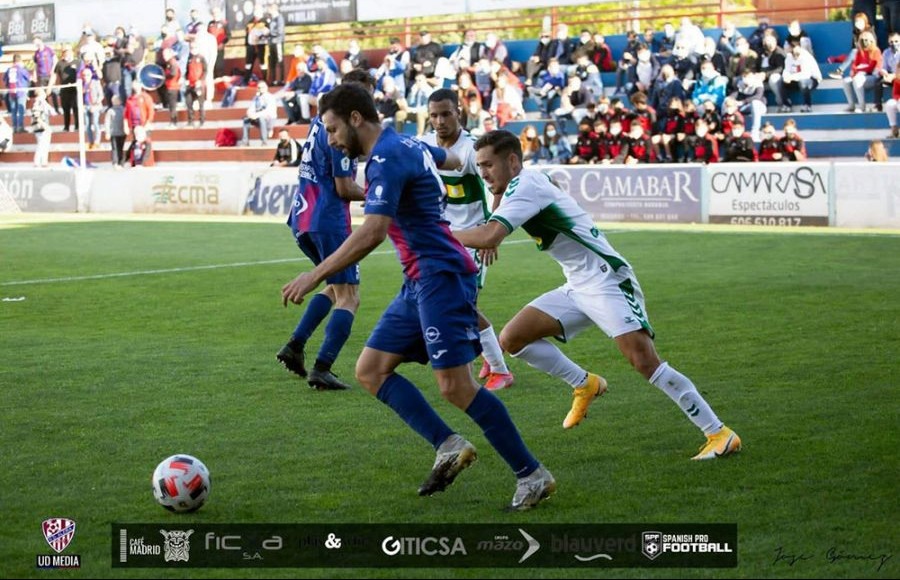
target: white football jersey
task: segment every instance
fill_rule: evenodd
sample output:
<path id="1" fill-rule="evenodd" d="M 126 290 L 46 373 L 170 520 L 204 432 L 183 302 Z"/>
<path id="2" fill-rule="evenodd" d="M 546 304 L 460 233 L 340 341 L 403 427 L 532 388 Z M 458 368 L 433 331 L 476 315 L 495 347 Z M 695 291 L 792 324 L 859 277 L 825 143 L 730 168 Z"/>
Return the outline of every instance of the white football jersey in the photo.
<path id="1" fill-rule="evenodd" d="M 445 218 L 450 222 L 451 230 L 464 230 L 484 224 L 491 213 L 486 201 L 485 188 L 476 163 L 476 153 L 474 149 L 475 138 L 466 131 L 462 130 L 455 144 L 448 149 L 462 161 L 462 169 L 449 171 L 439 170 L 446 192 Z M 420 139 L 431 146 L 438 146 L 436 134 L 432 131 Z"/>
<path id="2" fill-rule="evenodd" d="M 523 169 L 518 176 L 512 179 L 503 195 L 500 205 L 490 216 L 490 220 L 499 222 L 511 232 L 521 226 L 535 241 L 539 250 L 548 252 L 561 266 L 571 288 L 588 293 L 596 293 L 600 285 L 607 280 L 610 273 L 629 266 L 622 256 L 614 249 L 590 217 L 571 196 L 556 186 L 546 174 L 534 169 Z"/>

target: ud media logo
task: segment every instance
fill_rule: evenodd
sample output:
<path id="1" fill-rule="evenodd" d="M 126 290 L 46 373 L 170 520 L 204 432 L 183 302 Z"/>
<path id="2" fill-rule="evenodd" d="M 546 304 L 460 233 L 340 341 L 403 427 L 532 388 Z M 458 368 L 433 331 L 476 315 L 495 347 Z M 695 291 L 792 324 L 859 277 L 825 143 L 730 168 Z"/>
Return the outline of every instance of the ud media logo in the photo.
<path id="1" fill-rule="evenodd" d="M 45 569 L 80 568 L 80 555 L 60 555 L 71 543 L 75 533 L 76 521 L 66 518 L 50 518 L 42 522 L 41 527 L 45 541 L 56 553 L 51 555 L 36 555 L 36 567 Z"/>
<path id="2" fill-rule="evenodd" d="M 649 531 L 651 532 L 642 532 L 642 553 L 651 560 L 654 560 L 662 551 L 662 532 Z"/>

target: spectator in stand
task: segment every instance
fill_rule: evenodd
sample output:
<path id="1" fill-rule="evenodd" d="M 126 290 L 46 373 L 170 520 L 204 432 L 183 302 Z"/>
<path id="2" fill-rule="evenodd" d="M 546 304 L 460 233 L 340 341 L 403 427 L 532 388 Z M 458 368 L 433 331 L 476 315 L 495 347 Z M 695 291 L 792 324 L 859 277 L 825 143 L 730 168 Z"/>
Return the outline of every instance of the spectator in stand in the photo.
<path id="1" fill-rule="evenodd" d="M 802 29 L 800 22 L 797 20 L 793 20 L 789 23 L 788 30 L 788 34 L 785 39 L 783 47 L 786 53 L 789 54 L 794 46 L 799 46 L 805 50 L 811 55 L 815 55 L 811 39 L 806 31 Z"/>
<path id="2" fill-rule="evenodd" d="M 496 33 L 491 32 L 487 34 L 485 42 L 485 50 L 482 56 L 493 62 L 493 61 L 500 61 L 505 67 L 510 68 L 512 64 L 507 47 L 498 37 Z"/>
<path id="3" fill-rule="evenodd" d="M 525 119 L 525 114 L 522 100 L 522 96 L 517 87 L 510 86 L 508 77 L 504 75 L 500 75 L 497 79 L 496 87 L 492 93 L 490 101 L 490 113 L 497 121 L 500 128 L 504 127 L 509 120 Z"/>
<path id="4" fill-rule="evenodd" d="M 543 30 L 540 35 L 538 43 L 533 54 L 526 63 L 525 69 L 526 75 L 525 84 L 530 86 L 538 80 L 538 75 L 546 70 L 551 59 L 556 57 L 552 52 L 551 41 L 551 36 L 549 30 Z"/>
<path id="5" fill-rule="evenodd" d="M 337 85 L 337 78 L 335 73 L 327 64 L 323 57 L 316 60 L 317 66 L 317 71 L 312 76 L 312 80 L 309 92 L 310 97 L 313 102 L 319 98 L 323 94 L 329 91 Z"/>
<path id="6" fill-rule="evenodd" d="M 325 65 L 335 73 L 339 73 L 339 68 L 335 60 L 327 50 L 320 44 L 314 44 L 312 47 L 312 55 L 309 57 L 308 62 L 309 72 L 312 73 L 318 72 L 318 61 L 320 60 L 324 61 Z"/>
<path id="7" fill-rule="evenodd" d="M 597 163 L 609 162 L 609 152 L 608 145 L 610 137 L 607 122 L 602 119 L 598 118 L 593 121 L 592 125 L 594 134 L 596 137 L 596 150 Z"/>
<path id="8" fill-rule="evenodd" d="M 470 101 L 476 98 L 483 109 L 483 106 L 481 96 L 475 87 L 469 72 L 462 71 L 458 74 L 457 81 L 459 101 L 464 109 Z"/>
<path id="9" fill-rule="evenodd" d="M 231 40 L 230 27 L 228 22 L 224 17 L 221 8 L 215 6 L 212 10 L 212 19 L 208 22 L 207 31 L 215 37 L 217 45 L 217 56 L 214 69 L 214 76 L 219 77 L 224 76 L 225 70 L 224 54 L 226 44 Z"/>
<path id="10" fill-rule="evenodd" d="M 736 42 L 735 54 L 730 57 L 728 67 L 728 76 L 734 88 L 740 78 L 741 79 L 746 71 L 755 72 L 758 70 L 759 58 L 757 54 L 749 48 L 749 43 L 745 37 L 739 37 Z"/>
<path id="11" fill-rule="evenodd" d="M 255 63 L 259 62 L 261 71 L 260 78 L 267 78 L 266 48 L 269 34 L 268 21 L 261 6 L 256 6 L 251 17 L 248 21 L 245 27 L 245 61 L 244 84 L 249 82 Z"/>
<path id="12" fill-rule="evenodd" d="M 805 161 L 807 158 L 805 145 L 804 141 L 797 132 L 796 122 L 793 119 L 789 119 L 784 122 L 783 129 L 784 134 L 780 141 L 780 145 L 783 158 L 787 161 Z"/>
<path id="13" fill-rule="evenodd" d="M 717 50 L 717 46 L 715 40 L 710 37 L 706 37 L 704 47 L 700 61 L 707 60 L 711 60 L 715 68 L 720 74 L 727 77 L 729 73 L 729 61 L 722 53 Z"/>
<path id="14" fill-rule="evenodd" d="M 368 61 L 365 55 L 361 50 L 358 40 L 354 38 L 349 41 L 348 50 L 343 59 L 349 61 L 353 69 L 368 70 L 369 66 Z"/>
<path id="15" fill-rule="evenodd" d="M 279 138 L 274 158 L 270 165 L 272 167 L 299 167 L 301 158 L 301 148 L 299 144 L 295 139 L 291 138 L 287 130 L 282 129 L 278 134 Z"/>
<path id="16" fill-rule="evenodd" d="M 428 108 L 428 100 L 434 89 L 428 82 L 427 78 L 422 71 L 416 75 L 414 83 L 409 92 L 408 99 L 399 101 L 400 109 L 397 114 L 398 125 L 404 123 L 410 116 L 414 117 L 416 124 L 416 136 L 421 137 L 425 132 L 425 128 L 429 117 Z"/>
<path id="17" fill-rule="evenodd" d="M 47 167 L 49 164 L 49 153 L 52 133 L 51 129 L 50 120 L 51 108 L 46 98 L 46 92 L 42 87 L 35 90 L 35 96 L 33 100 L 31 111 L 32 122 L 31 131 L 35 136 L 37 142 L 34 157 L 34 163 L 35 167 Z"/>
<path id="18" fill-rule="evenodd" d="M 618 62 L 616 73 L 616 84 L 614 94 L 623 94 L 623 88 L 625 85 L 628 73 L 632 66 L 636 64 L 637 60 L 636 56 L 641 44 L 635 31 L 629 30 L 626 34 L 626 45 L 621 58 Z"/>
<path id="19" fill-rule="evenodd" d="M 111 159 L 114 170 L 123 167 L 125 162 L 124 151 L 125 140 L 128 133 L 128 124 L 126 123 L 125 108 L 122 103 L 122 99 L 120 95 L 113 95 L 111 101 L 111 106 L 107 109 L 104 121 L 105 135 L 110 142 L 111 152 Z"/>
<path id="20" fill-rule="evenodd" d="M 635 124 L 641 125 L 647 135 L 651 135 L 656 130 L 658 122 L 657 113 L 655 109 L 647 104 L 647 97 L 642 93 L 636 93 L 632 98 L 632 103 L 634 108 L 630 113 L 626 113 L 629 128 Z"/>
<path id="21" fill-rule="evenodd" d="M 885 145 L 881 140 L 875 140 L 870 143 L 869 148 L 865 156 L 865 160 L 873 162 L 887 162 L 889 159 Z"/>
<path id="22" fill-rule="evenodd" d="M 686 136 L 683 152 L 682 161 L 690 163 L 695 162 L 708 164 L 718 162 L 718 142 L 711 133 L 710 128 L 705 120 L 701 118 L 696 121 L 694 134 Z"/>
<path id="23" fill-rule="evenodd" d="M 104 47 L 96 40 L 96 36 L 93 30 L 89 28 L 83 31 L 82 38 L 79 48 L 79 53 L 80 59 L 84 62 L 93 64 L 95 74 L 99 73 L 105 56 Z"/>
<path id="24" fill-rule="evenodd" d="M 273 86 L 279 86 L 284 85 L 285 81 L 284 56 L 285 24 L 284 16 L 280 12 L 279 6 L 277 2 L 271 2 L 268 7 L 269 27 L 269 33 L 267 38 L 268 44 L 268 72 L 269 84 Z"/>
<path id="25" fill-rule="evenodd" d="M 0 153 L 4 153 L 10 151 L 13 145 L 13 130 L 6 120 L 6 112 L 0 112 Z"/>
<path id="26" fill-rule="evenodd" d="M 672 51 L 672 56 L 669 63 L 675 73 L 676 77 L 680 80 L 685 91 L 690 91 L 696 80 L 699 74 L 699 64 L 696 58 L 691 52 L 686 45 L 677 42 Z"/>
<path id="27" fill-rule="evenodd" d="M 720 109 L 724 102 L 728 82 L 727 79 L 719 74 L 711 60 L 707 60 L 701 63 L 700 72 L 700 79 L 695 85 L 692 98 L 696 105 L 712 101 L 716 109 Z"/>
<path id="28" fill-rule="evenodd" d="M 764 83 L 774 95 L 779 113 L 789 112 L 792 108 L 786 96 L 783 77 L 785 66 L 786 55 L 778 45 L 777 40 L 773 34 L 767 34 L 762 39 L 762 48 L 759 58 L 759 70 L 764 76 Z"/>
<path id="29" fill-rule="evenodd" d="M 100 126 L 100 114 L 104 107 L 103 102 L 104 95 L 102 86 L 99 78 L 94 75 L 90 68 L 85 68 L 82 72 L 82 89 L 84 109 L 84 118 L 87 140 L 89 141 L 88 148 L 93 149 L 99 148 L 101 139 Z"/>
<path id="30" fill-rule="evenodd" d="M 39 87 L 49 87 L 50 83 L 57 61 L 55 53 L 52 48 L 44 44 L 42 38 L 37 35 L 33 37 L 33 43 L 35 48 L 34 57 L 34 65 L 35 85 Z M 59 115 L 59 103 L 56 93 L 51 91 L 49 97 L 53 104 L 54 111 Z"/>
<path id="31" fill-rule="evenodd" d="M 298 60 L 296 66 L 296 75 L 293 79 L 280 94 L 288 117 L 288 125 L 296 123 L 307 123 L 310 119 L 310 91 L 312 82 L 312 78 L 307 72 L 306 62 Z"/>
<path id="32" fill-rule="evenodd" d="M 560 23 L 557 27 L 555 38 L 550 43 L 551 58 L 556 58 L 565 72 L 570 64 L 572 64 L 572 57 L 574 52 L 580 45 L 580 39 L 570 39 L 568 25 Z"/>
<path id="33" fill-rule="evenodd" d="M 852 112 L 862 112 L 865 106 L 865 90 L 873 87 L 882 80 L 878 72 L 882 67 L 882 54 L 876 43 L 874 35 L 870 32 L 865 32 L 860 35 L 858 49 L 851 67 L 850 77 L 843 79 L 843 89 L 849 105 L 847 111 Z"/>
<path id="34" fill-rule="evenodd" d="M 205 108 L 208 68 L 206 59 L 200 54 L 198 48 L 194 42 L 190 46 L 191 55 L 188 62 L 185 86 L 185 104 L 187 111 L 187 116 L 188 124 L 197 127 L 203 126 L 205 122 Z M 198 104 L 199 108 L 199 121 L 195 126 L 194 121 L 194 104 L 195 100 Z"/>
<path id="35" fill-rule="evenodd" d="M 663 33 L 658 42 L 657 56 L 661 64 L 666 64 L 671 61 L 675 44 L 676 32 L 674 26 L 668 22 L 664 24 Z"/>
<path id="36" fill-rule="evenodd" d="M 132 167 L 151 167 L 155 165 L 152 144 L 151 140 L 145 128 L 141 126 L 137 126 L 133 132 L 133 140 L 130 145 L 127 153 L 127 157 L 130 161 Z"/>
<path id="37" fill-rule="evenodd" d="M 639 124 L 632 124 L 630 128 L 629 135 L 626 141 L 624 151 L 620 154 L 625 165 L 630 165 L 652 163 L 656 161 L 655 149 L 650 136 L 646 134 L 643 127 Z"/>
<path id="38" fill-rule="evenodd" d="M 888 86 L 889 97 L 892 91 L 892 87 L 896 74 L 897 67 L 900 62 L 900 31 L 889 34 L 888 42 L 889 46 L 882 54 L 882 65 L 878 72 L 880 78 L 878 83 L 877 81 L 874 88 L 875 104 L 877 110 L 882 110 L 884 87 Z"/>
<path id="39" fill-rule="evenodd" d="M 8 111 L 11 113 L 13 122 L 13 129 L 15 133 L 21 133 L 25 131 L 24 126 L 25 109 L 28 98 L 28 88 L 31 80 L 31 76 L 27 69 L 21 64 L 21 54 L 14 54 L 13 59 L 13 64 L 8 68 L 4 74 L 7 89 L 10 91 L 6 93 L 6 103 Z"/>
<path id="40" fill-rule="evenodd" d="M 195 36 L 194 44 L 196 45 L 197 53 L 203 57 L 206 62 L 206 73 L 204 79 L 205 106 L 210 107 L 214 96 L 215 88 L 215 80 L 214 69 L 216 65 L 217 53 L 217 43 L 215 37 L 202 27 Z M 185 77 L 187 72 L 187 68 L 185 68 Z"/>
<path id="41" fill-rule="evenodd" d="M 738 109 L 746 119 L 749 114 L 752 118 L 751 135 L 754 141 L 759 141 L 762 118 L 767 111 L 763 81 L 764 75 L 760 73 L 754 73 L 749 70 L 745 70 L 742 76 L 736 83 L 736 90 L 732 95 L 738 105 Z"/>
<path id="42" fill-rule="evenodd" d="M 463 116 L 462 123 L 464 128 L 472 135 L 477 138 L 494 129 L 488 129 L 488 122 L 494 123 L 490 113 L 482 109 L 480 101 L 473 98 L 463 110 Z"/>
<path id="43" fill-rule="evenodd" d="M 740 113 L 736 99 L 732 97 L 727 97 L 723 105 L 723 114 L 722 112 L 720 131 L 721 135 L 720 140 L 727 138 L 732 132 L 733 123 L 740 121 L 743 127 L 746 127 L 742 113 Z"/>
<path id="44" fill-rule="evenodd" d="M 758 24 L 757 28 L 752 32 L 748 40 L 751 49 L 759 54 L 761 54 L 764 50 L 764 40 L 768 35 L 773 37 L 777 47 L 778 41 L 776 32 L 770 25 L 770 21 L 768 16 L 759 16 L 757 20 Z"/>
<path id="45" fill-rule="evenodd" d="M 612 51 L 606 43 L 604 35 L 598 32 L 593 35 L 593 48 L 588 51 L 588 55 L 591 62 L 597 66 L 602 72 L 613 72 L 616 68 L 616 63 L 612 56 Z"/>
<path id="46" fill-rule="evenodd" d="M 699 56 L 705 53 L 705 38 L 702 30 L 691 21 L 689 17 L 683 17 L 681 20 L 681 25 L 679 30 L 676 34 L 676 45 L 680 41 L 691 50 L 692 53 Z M 712 40 L 713 45 L 715 48 L 715 41 Z"/>
<path id="47" fill-rule="evenodd" d="M 303 63 L 305 67 L 304 70 L 309 73 L 309 62 L 310 58 L 302 44 L 295 44 L 293 50 L 293 55 L 287 69 L 287 75 L 285 80 L 286 84 L 290 84 L 296 76 L 299 63 Z"/>
<path id="48" fill-rule="evenodd" d="M 565 119 L 573 119 L 577 124 L 587 113 L 587 103 L 592 101 L 592 95 L 582 84 L 581 79 L 577 76 L 570 76 L 567 85 L 561 93 L 560 102 L 560 106 L 552 112 L 552 117 L 563 135 L 566 133 L 565 128 Z"/>
<path id="49" fill-rule="evenodd" d="M 149 94 L 143 90 L 143 86 L 140 81 L 136 81 L 132 86 L 133 90 L 132 94 L 127 100 L 125 104 L 125 121 L 127 125 L 126 134 L 130 133 L 134 136 L 134 132 L 137 127 L 143 127 L 145 131 L 150 129 L 155 115 L 154 103 Z"/>
<path id="50" fill-rule="evenodd" d="M 183 30 L 176 17 L 175 9 L 171 8 L 167 8 L 165 11 L 165 19 L 163 25 L 166 28 L 174 35 L 183 35 Z"/>
<path id="51" fill-rule="evenodd" d="M 890 126 L 891 132 L 888 138 L 893 139 L 900 138 L 900 130 L 897 123 L 898 102 L 900 104 L 900 61 L 894 67 L 893 72 L 883 77 L 885 82 L 890 82 L 891 90 L 891 97 L 884 105 L 884 109 Z"/>
<path id="52" fill-rule="evenodd" d="M 74 85 L 78 80 L 78 64 L 74 59 L 74 52 L 72 48 L 67 46 L 62 50 L 62 57 L 56 64 L 49 86 L 53 88 L 57 85 Z M 64 131 L 68 132 L 70 128 L 70 119 L 74 119 L 74 126 L 76 130 L 79 126 L 79 116 L 77 108 L 77 87 L 71 86 L 59 88 L 64 125 Z"/>
<path id="53" fill-rule="evenodd" d="M 758 161 L 758 155 L 752 139 L 749 134 L 746 133 L 743 120 L 739 118 L 735 118 L 731 125 L 731 132 L 725 141 L 725 152 L 723 161 L 728 162 L 754 162 Z"/>
<path id="54" fill-rule="evenodd" d="M 685 115 L 681 98 L 673 97 L 669 102 L 667 108 L 663 110 L 664 115 L 659 122 L 659 134 L 652 137 L 653 143 L 659 145 L 659 157 L 662 162 L 674 162 L 682 157 L 681 146 L 686 138 Z"/>
<path id="55" fill-rule="evenodd" d="M 181 70 L 176 56 L 174 52 L 171 48 L 166 48 L 163 52 L 165 81 L 158 89 L 161 102 L 168 107 L 170 115 L 170 127 L 173 128 L 177 127 L 177 108 L 178 98 L 182 84 Z"/>
<path id="56" fill-rule="evenodd" d="M 598 136 L 594 131 L 590 120 L 583 120 L 579 123 L 577 136 L 572 156 L 569 161 L 570 164 L 593 164 L 598 162 Z"/>
<path id="57" fill-rule="evenodd" d="M 247 114 L 243 119 L 243 137 L 241 143 L 242 147 L 249 145 L 249 132 L 250 126 L 255 126 L 259 128 L 261 143 L 264 147 L 267 143 L 267 139 L 271 137 L 272 127 L 277 117 L 277 105 L 275 99 L 272 94 L 268 92 L 268 87 L 266 83 L 262 81 L 258 83 L 256 94 L 247 110 Z"/>
<path id="58" fill-rule="evenodd" d="M 108 45 L 105 50 L 105 59 L 102 65 L 102 76 L 104 88 L 104 93 L 107 105 L 111 105 L 111 99 L 113 95 L 121 95 L 125 93 L 122 87 L 122 72 L 121 61 L 115 53 L 112 45 Z"/>
<path id="59" fill-rule="evenodd" d="M 535 164 L 567 164 L 572 155 L 572 151 L 571 146 L 567 139 L 558 129 L 555 123 L 549 122 L 544 125 L 543 136 L 539 139 L 540 147 L 537 154 L 534 159 Z"/>
<path id="60" fill-rule="evenodd" d="M 393 78 L 388 76 L 383 79 L 381 90 L 375 92 L 374 97 L 377 112 L 383 128 L 388 128 L 396 125 L 397 132 L 402 132 L 402 121 L 396 121 L 397 114 L 400 110 L 399 100 L 403 99 L 402 93 L 396 88 Z"/>
<path id="61" fill-rule="evenodd" d="M 480 94 L 483 106 L 489 108 L 491 105 L 491 97 L 494 86 L 494 77 L 491 64 L 486 58 L 482 58 L 477 64 L 474 73 L 474 81 L 475 87 Z"/>
<path id="62" fill-rule="evenodd" d="M 758 150 L 758 155 L 759 161 L 769 162 L 776 161 L 783 161 L 784 157 L 781 148 L 780 140 L 776 138 L 775 129 L 771 123 L 767 122 L 762 127 L 762 138 L 759 143 Z"/>
<path id="63" fill-rule="evenodd" d="M 687 98 L 682 82 L 676 75 L 672 66 L 668 64 L 661 67 L 660 71 L 660 75 L 651 92 L 649 101 L 650 105 L 654 110 L 662 112 L 663 116 L 669 108 L 670 101 L 675 98 L 682 100 Z"/>
<path id="64" fill-rule="evenodd" d="M 725 24 L 717 44 L 717 50 L 723 54 L 727 59 L 737 54 L 737 42 L 739 39 L 746 38 L 736 28 L 735 24 L 732 22 L 727 22 Z"/>
<path id="65" fill-rule="evenodd" d="M 185 41 L 189 43 L 194 41 L 199 30 L 203 29 L 204 27 L 203 23 L 200 18 L 200 11 L 196 8 L 192 8 L 189 13 L 190 20 L 184 29 L 185 37 Z"/>
<path id="66" fill-rule="evenodd" d="M 853 23 L 851 47 L 850 51 L 839 67 L 827 75 L 831 78 L 840 80 L 846 72 L 847 68 L 853 64 L 859 51 L 861 34 L 868 32 L 874 36 L 874 29 L 867 15 L 862 12 L 857 12 L 854 17 Z"/>
<path id="67" fill-rule="evenodd" d="M 383 63 L 375 73 L 375 77 L 379 87 L 381 87 L 384 79 L 389 77 L 393 79 L 393 84 L 396 90 L 404 94 L 406 90 L 406 82 L 405 78 L 406 72 L 410 65 L 410 56 L 409 51 L 404 49 L 399 38 L 391 38 L 388 52 L 384 59 Z"/>
<path id="68" fill-rule="evenodd" d="M 815 90 L 822 78 L 821 72 L 813 55 L 804 49 L 799 44 L 792 47 L 785 60 L 785 70 L 782 77 L 786 89 L 797 87 L 801 91 L 804 103 L 800 112 L 811 112 L 812 91 Z M 791 106 L 791 100 L 786 100 L 786 105 Z"/>
<path id="69" fill-rule="evenodd" d="M 533 164 L 540 151 L 541 143 L 537 133 L 537 129 L 534 125 L 528 124 L 522 131 L 519 136 L 520 143 L 523 155 L 523 162 L 530 165 Z"/>
<path id="70" fill-rule="evenodd" d="M 613 117 L 608 124 L 608 135 L 604 144 L 606 151 L 606 156 L 601 158 L 601 163 L 606 164 L 618 163 L 624 161 L 624 153 L 629 137 L 623 134 L 622 120 Z"/>
<path id="71" fill-rule="evenodd" d="M 430 33 L 426 30 L 421 30 L 419 43 L 412 58 L 412 69 L 410 75 L 413 80 L 416 74 L 420 72 L 424 73 L 427 78 L 432 78 L 438 58 L 443 57 L 443 46 L 433 41 Z"/>
<path id="72" fill-rule="evenodd" d="M 566 84 L 566 78 L 561 69 L 560 62 L 552 58 L 549 62 L 546 70 L 540 74 L 539 80 L 536 87 L 529 87 L 529 92 L 540 100 L 540 106 L 545 116 L 550 117 L 549 112 L 554 100 L 561 92 Z"/>
<path id="73" fill-rule="evenodd" d="M 464 30 L 463 42 L 451 54 L 449 58 L 451 64 L 458 70 L 465 67 L 461 67 L 460 63 L 467 63 L 466 66 L 470 65 L 477 62 L 486 56 L 486 49 L 485 45 L 477 41 L 476 32 L 470 29 Z"/>
<path id="74" fill-rule="evenodd" d="M 636 63 L 630 66 L 627 72 L 625 88 L 626 92 L 629 96 L 637 92 L 648 94 L 652 91 L 653 86 L 660 73 L 660 64 L 657 58 L 651 54 L 650 48 L 643 44 L 638 47 Z"/>

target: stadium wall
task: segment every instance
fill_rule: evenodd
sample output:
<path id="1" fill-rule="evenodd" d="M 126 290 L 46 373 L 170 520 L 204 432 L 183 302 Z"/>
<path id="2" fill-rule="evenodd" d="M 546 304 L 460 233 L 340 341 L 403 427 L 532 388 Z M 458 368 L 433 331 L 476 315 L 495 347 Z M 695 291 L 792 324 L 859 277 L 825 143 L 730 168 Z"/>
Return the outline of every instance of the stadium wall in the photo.
<path id="1" fill-rule="evenodd" d="M 721 223 L 744 225 L 871 227 L 900 229 L 900 190 L 896 186 L 896 176 L 900 174 L 900 163 L 812 162 L 743 164 L 611 166 L 591 165 L 550 165 L 540 167 L 600 222 Z M 131 171 L 58 169 L 0 170 L 0 182 L 24 212 L 169 213 L 269 216 L 288 216 L 297 186 L 296 169 L 234 167 L 223 169 L 196 168 L 145 168 Z M 359 204 L 352 204 L 354 213 L 359 214 Z"/>

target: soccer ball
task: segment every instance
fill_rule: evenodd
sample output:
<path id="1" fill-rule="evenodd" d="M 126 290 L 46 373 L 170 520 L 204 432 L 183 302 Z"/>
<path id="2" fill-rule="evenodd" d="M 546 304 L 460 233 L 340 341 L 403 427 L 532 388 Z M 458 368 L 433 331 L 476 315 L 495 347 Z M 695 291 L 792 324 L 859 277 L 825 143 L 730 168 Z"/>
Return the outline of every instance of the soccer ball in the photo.
<path id="1" fill-rule="evenodd" d="M 191 455 L 179 454 L 164 459 L 156 468 L 152 477 L 152 486 L 154 497 L 160 505 L 168 510 L 176 512 L 191 512 L 197 510 L 205 503 L 210 491 L 210 478 L 208 469 L 201 461 Z"/>

